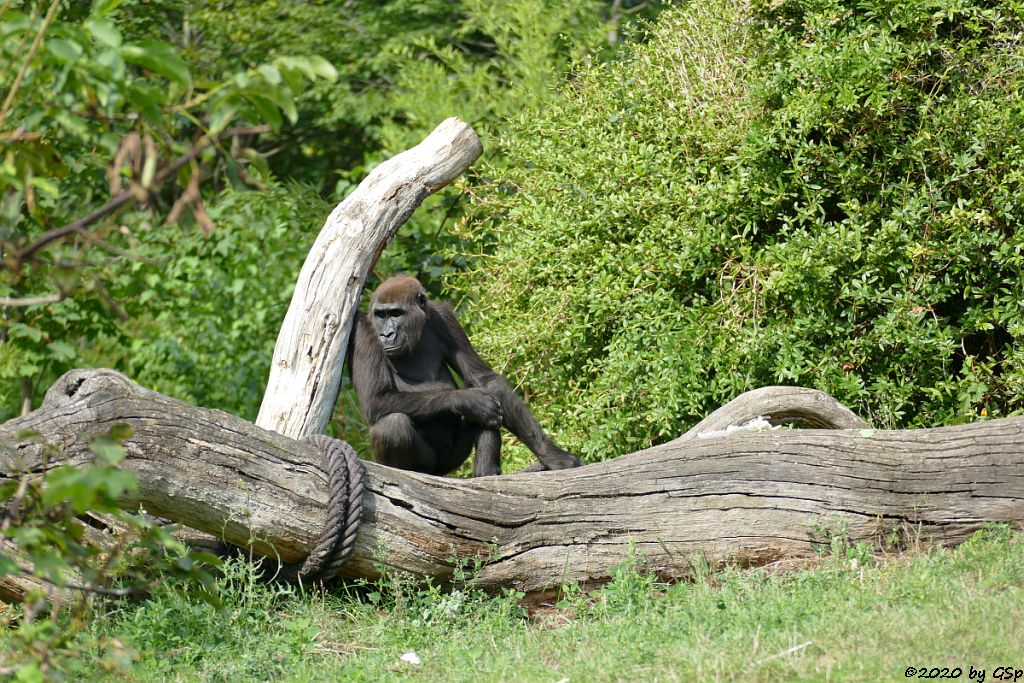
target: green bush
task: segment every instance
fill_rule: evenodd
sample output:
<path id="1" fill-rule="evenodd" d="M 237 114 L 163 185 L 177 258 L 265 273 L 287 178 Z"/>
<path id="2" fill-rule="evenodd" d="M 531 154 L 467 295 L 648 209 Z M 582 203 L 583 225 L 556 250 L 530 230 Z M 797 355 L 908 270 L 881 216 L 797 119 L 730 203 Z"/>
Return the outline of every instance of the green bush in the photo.
<path id="1" fill-rule="evenodd" d="M 123 604 L 122 598 L 142 596 L 155 589 L 169 590 L 168 581 L 214 609 L 219 603 L 209 570 L 221 565 L 217 558 L 206 553 L 191 552 L 172 534 L 174 527 L 164 527 L 143 516 L 120 510 L 117 504 L 126 492 L 137 492 L 139 486 L 131 474 L 118 468 L 125 456 L 121 442 L 132 435 L 127 425 L 113 425 L 110 433 L 89 438 L 89 447 L 95 459 L 91 464 L 52 466 L 31 470 L 10 444 L 0 442 L 5 461 L 5 476 L 0 486 L 0 578 L 12 577 L 26 592 L 0 614 L 0 676 L 5 680 L 32 681 L 79 679 L 75 674 L 88 650 L 107 667 L 118 668 L 125 664 L 124 646 L 108 642 L 84 646 L 77 640 L 98 606 Z M 110 533 L 102 534 L 91 528 L 106 524 Z"/>
<path id="2" fill-rule="evenodd" d="M 119 348 L 99 348 L 96 355 L 109 363 L 114 358 L 139 384 L 202 406 L 215 407 L 252 420 L 256 417 L 267 378 L 272 351 L 302 263 L 330 209 L 312 188 L 297 184 L 279 184 L 268 178 L 266 188 L 260 192 L 224 191 L 210 206 L 210 214 L 219 227 L 207 237 L 197 230 L 171 230 L 142 218 L 134 232 L 133 249 L 148 258 L 136 259 L 119 272 L 117 282 L 125 300 L 132 300 L 132 319 L 122 326 L 131 342 Z"/>
<path id="3" fill-rule="evenodd" d="M 474 342 L 505 371 L 527 382 L 543 422 L 562 428 L 562 440 L 596 460 L 671 439 L 715 408 L 745 390 L 772 384 L 810 385 L 831 393 L 878 426 L 927 426 L 1019 412 L 1024 404 L 1024 307 L 1021 295 L 1024 231 L 1020 230 L 1024 152 L 1019 142 L 1024 78 L 1024 4 L 951 0 L 742 2 L 717 0 L 666 11 L 619 63 L 583 69 L 561 98 L 520 115 L 502 146 L 508 161 L 479 195 L 485 220 L 468 229 L 494 235 L 494 253 L 471 272 L 454 275 L 452 287 L 478 300 Z"/>

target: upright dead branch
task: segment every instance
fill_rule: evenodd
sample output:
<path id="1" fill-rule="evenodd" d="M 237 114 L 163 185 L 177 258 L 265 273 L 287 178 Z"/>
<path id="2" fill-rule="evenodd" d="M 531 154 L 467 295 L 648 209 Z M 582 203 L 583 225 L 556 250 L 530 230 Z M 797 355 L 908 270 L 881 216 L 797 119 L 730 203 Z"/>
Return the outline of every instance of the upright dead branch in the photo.
<path id="1" fill-rule="evenodd" d="M 443 122 L 421 144 L 379 165 L 331 214 L 313 246 L 301 270 L 293 297 L 277 340 L 268 383 L 256 424 L 293 438 L 322 433 L 330 419 L 339 390 L 352 321 L 357 310 L 360 294 L 377 254 L 426 197 L 456 179 L 483 151 L 473 128 L 453 117 Z"/>

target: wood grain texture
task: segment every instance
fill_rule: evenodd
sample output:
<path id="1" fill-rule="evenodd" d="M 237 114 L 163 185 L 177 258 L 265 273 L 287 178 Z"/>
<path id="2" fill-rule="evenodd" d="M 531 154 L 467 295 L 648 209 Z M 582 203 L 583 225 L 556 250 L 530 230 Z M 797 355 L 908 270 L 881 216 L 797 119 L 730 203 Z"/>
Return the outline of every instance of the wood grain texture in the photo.
<path id="1" fill-rule="evenodd" d="M 293 438 L 324 433 L 338 395 L 351 328 L 365 281 L 377 255 L 425 198 L 456 179 L 483 152 L 479 139 L 470 126 L 452 117 L 441 123 L 423 142 L 377 166 L 329 216 L 304 263 L 275 346 L 268 386 L 255 424 Z"/>
<path id="2" fill-rule="evenodd" d="M 927 542 L 957 543 L 988 521 L 1024 522 L 1024 417 L 933 429 L 884 431 L 871 429 L 738 431 L 711 438 L 686 438 L 574 470 L 467 479 L 433 477 L 367 463 L 368 491 L 356 550 L 342 576 L 376 577 L 376 562 L 443 581 L 452 574 L 454 557 L 486 557 L 481 582 L 485 587 L 510 586 L 529 591 L 546 590 L 565 581 L 599 582 L 636 547 L 659 574 L 672 579 L 687 575 L 694 562 L 754 564 L 812 556 L 824 530 L 841 531 L 854 543 L 898 530 Z M 4 477 L 23 468 L 38 472 L 59 462 L 90 462 L 87 440 L 121 422 L 132 427 L 125 467 L 139 479 L 140 490 L 125 506 L 143 505 L 149 511 L 289 562 L 301 559 L 319 535 L 326 501 L 326 477 L 312 448 L 219 411 L 198 408 L 139 387 L 112 370 L 70 371 L 51 388 L 38 411 L 0 426 L 0 440 L 15 445 L 5 457 Z M 44 443 L 60 455 L 46 462 Z M 39 433 L 39 440 L 18 435 L 26 428 Z"/>

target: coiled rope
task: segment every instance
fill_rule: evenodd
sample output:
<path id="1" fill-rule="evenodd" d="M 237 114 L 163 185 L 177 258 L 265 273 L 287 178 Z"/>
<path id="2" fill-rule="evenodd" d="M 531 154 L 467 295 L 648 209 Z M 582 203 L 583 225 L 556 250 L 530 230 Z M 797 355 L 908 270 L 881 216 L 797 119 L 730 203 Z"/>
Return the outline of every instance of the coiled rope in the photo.
<path id="1" fill-rule="evenodd" d="M 329 494 L 324 529 L 315 546 L 304 561 L 283 566 L 277 575 L 279 579 L 294 582 L 324 582 L 336 577 L 354 549 L 355 540 L 362 515 L 365 471 L 355 451 L 348 443 L 322 435 L 311 435 L 303 439 L 324 454 L 329 481 Z"/>

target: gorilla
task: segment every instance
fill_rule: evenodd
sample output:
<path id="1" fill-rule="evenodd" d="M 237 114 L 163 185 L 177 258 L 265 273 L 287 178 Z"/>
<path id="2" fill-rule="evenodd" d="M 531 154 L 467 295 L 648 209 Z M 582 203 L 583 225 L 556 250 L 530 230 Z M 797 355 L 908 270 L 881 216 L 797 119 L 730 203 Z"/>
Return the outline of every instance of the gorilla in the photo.
<path id="1" fill-rule="evenodd" d="M 449 474 L 461 465 L 475 446 L 473 473 L 475 477 L 501 474 L 499 427 L 506 427 L 534 453 L 541 462 L 528 468 L 532 470 L 554 470 L 581 466 L 580 458 L 560 448 L 546 435 L 531 412 L 506 381 L 477 354 L 449 305 L 428 300 L 420 281 L 410 276 L 395 276 L 383 282 L 373 294 L 369 311 L 357 317 L 350 372 L 364 415 L 371 424 L 370 439 L 375 460 L 385 465 L 437 475 Z M 461 377 L 464 388 L 458 388 L 452 370 Z"/>

